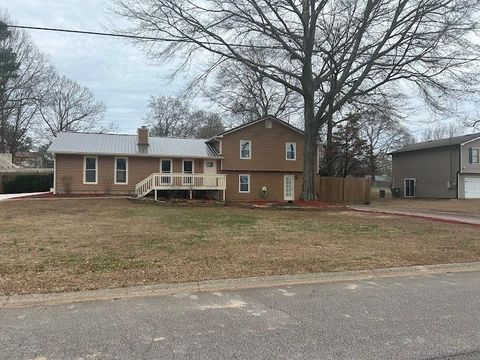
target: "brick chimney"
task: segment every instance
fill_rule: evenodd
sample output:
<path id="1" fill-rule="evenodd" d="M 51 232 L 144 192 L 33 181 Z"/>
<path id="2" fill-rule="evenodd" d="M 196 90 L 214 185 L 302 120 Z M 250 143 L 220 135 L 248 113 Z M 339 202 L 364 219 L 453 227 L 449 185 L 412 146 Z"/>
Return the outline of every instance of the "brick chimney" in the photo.
<path id="1" fill-rule="evenodd" d="M 149 132 L 147 127 L 145 126 L 140 127 L 142 128 L 138 128 L 137 133 L 138 145 L 147 146 L 149 145 Z"/>

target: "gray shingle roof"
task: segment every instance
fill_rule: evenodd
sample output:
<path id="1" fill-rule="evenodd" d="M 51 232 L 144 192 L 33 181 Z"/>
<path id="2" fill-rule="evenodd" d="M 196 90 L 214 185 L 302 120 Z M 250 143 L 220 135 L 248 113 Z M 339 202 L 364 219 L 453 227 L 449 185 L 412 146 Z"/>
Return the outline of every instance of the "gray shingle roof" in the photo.
<path id="1" fill-rule="evenodd" d="M 480 133 L 474 133 L 476 134 L 471 134 L 454 137 L 424 142 L 415 143 L 406 145 L 398 150 L 391 152 L 391 154 L 420 150 L 435 148 L 449 146 L 460 145 L 466 142 L 480 138 Z"/>
<path id="2" fill-rule="evenodd" d="M 149 146 L 139 146 L 137 143 L 137 135 L 105 134 L 64 132 L 60 132 L 53 141 L 48 150 L 51 153 L 68 153 L 110 155 L 149 156 L 179 157 L 206 158 L 219 157 L 218 153 L 215 148 L 205 142 L 207 139 L 191 139 L 181 138 L 149 137 Z"/>

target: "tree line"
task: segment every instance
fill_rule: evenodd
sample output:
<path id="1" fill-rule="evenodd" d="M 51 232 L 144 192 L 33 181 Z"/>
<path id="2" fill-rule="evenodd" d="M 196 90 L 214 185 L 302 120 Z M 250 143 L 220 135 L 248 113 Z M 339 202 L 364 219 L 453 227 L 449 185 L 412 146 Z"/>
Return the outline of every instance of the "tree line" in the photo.
<path id="1" fill-rule="evenodd" d="M 105 110 L 104 104 L 96 99 L 91 91 L 86 87 L 67 77 L 60 74 L 48 60 L 46 56 L 39 51 L 28 34 L 24 30 L 11 29 L 7 25 L 12 20 L 4 13 L 0 18 L 0 153 L 9 152 L 14 156 L 17 151 L 27 151 L 46 144 L 61 131 L 109 131 L 114 125 L 104 126 L 102 122 Z"/>

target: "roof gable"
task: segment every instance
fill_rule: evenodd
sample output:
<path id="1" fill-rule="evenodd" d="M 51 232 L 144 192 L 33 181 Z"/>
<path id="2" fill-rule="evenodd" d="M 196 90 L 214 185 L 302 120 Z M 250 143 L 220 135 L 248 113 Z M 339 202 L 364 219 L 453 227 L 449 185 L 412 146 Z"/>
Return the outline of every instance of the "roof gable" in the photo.
<path id="1" fill-rule="evenodd" d="M 303 135 L 304 135 L 304 132 L 296 127 L 288 123 L 273 116 L 268 115 L 270 116 L 267 116 L 249 123 L 241 125 L 225 131 L 215 136 L 214 138 L 218 137 L 222 137 L 229 134 L 246 128 L 259 123 L 266 120 L 270 120 L 275 121 L 283 126 L 284 126 L 294 131 Z"/>

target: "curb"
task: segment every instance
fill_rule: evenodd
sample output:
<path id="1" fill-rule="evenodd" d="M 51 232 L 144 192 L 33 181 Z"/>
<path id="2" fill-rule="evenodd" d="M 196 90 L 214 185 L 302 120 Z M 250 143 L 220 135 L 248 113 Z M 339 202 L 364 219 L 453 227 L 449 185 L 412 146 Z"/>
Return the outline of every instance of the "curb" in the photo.
<path id="1" fill-rule="evenodd" d="M 480 272 L 480 261 L 470 263 L 461 263 L 391 268 L 368 270 L 287 275 L 215 280 L 209 280 L 185 283 L 152 285 L 121 288 L 60 293 L 39 294 L 0 296 L 0 308 L 20 308 L 38 306 L 47 306 L 104 300 L 114 300 L 141 297 L 148 297 L 170 295 L 182 293 L 220 291 L 266 288 L 281 286 L 350 281 L 357 281 L 375 278 L 382 278 L 429 275 L 437 274 L 471 272 Z"/>
<path id="2" fill-rule="evenodd" d="M 420 213 L 393 211 L 384 210 L 368 209 L 357 208 L 353 207 L 349 207 L 350 210 L 359 212 L 375 214 L 388 215 L 392 215 L 406 217 L 422 219 L 432 221 L 454 224 L 468 225 L 476 227 L 480 227 L 480 223 L 450 217 L 446 217 L 441 215 L 436 216 L 432 215 L 423 215 Z"/>

